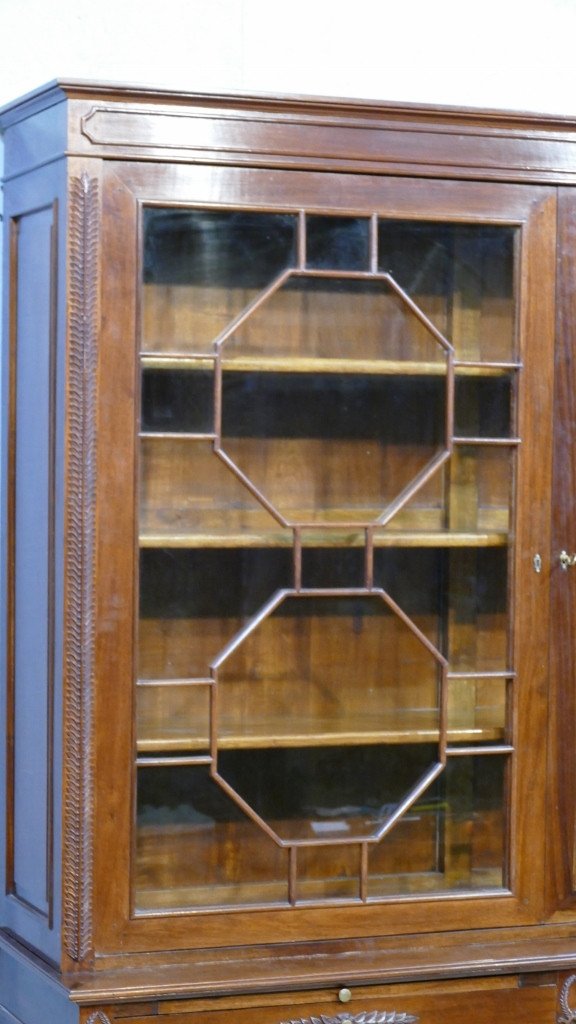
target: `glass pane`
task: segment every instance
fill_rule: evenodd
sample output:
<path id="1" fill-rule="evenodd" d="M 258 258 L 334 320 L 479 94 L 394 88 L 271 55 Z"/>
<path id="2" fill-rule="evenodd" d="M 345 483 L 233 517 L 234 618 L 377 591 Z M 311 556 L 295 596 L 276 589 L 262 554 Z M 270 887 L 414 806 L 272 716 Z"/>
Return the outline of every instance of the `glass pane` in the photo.
<path id="1" fill-rule="evenodd" d="M 369 897 L 381 897 L 398 893 L 429 893 L 450 890 L 474 890 L 499 889 L 506 885 L 504 829 L 505 823 L 505 791 L 507 758 L 495 754 L 475 757 L 454 757 L 449 759 L 445 770 L 419 802 L 415 803 L 401 823 L 377 845 L 369 847 Z"/>
<path id="2" fill-rule="evenodd" d="M 375 836 L 383 829 L 400 802 L 412 792 L 434 765 L 437 758 L 436 744 L 416 743 L 383 745 L 298 747 L 266 749 L 226 750 L 220 754 L 218 770 L 227 783 L 247 802 L 281 839 L 303 841 L 366 837 Z"/>
<path id="3" fill-rule="evenodd" d="M 257 621 L 221 662 L 218 669 L 218 735 L 223 741 L 233 735 L 235 743 L 260 746 L 272 743 L 290 746 L 322 742 L 328 745 L 361 742 L 404 743 L 415 733 L 431 739 L 439 737 L 439 663 L 418 634 L 390 609 L 381 596 L 359 597 L 288 597 L 265 619 Z"/>
<path id="4" fill-rule="evenodd" d="M 208 769 L 201 766 L 138 769 L 138 790 L 135 877 L 136 911 L 259 904 L 287 902 L 287 852 L 281 849 L 237 808 L 235 804 L 210 777 Z"/>
<path id="5" fill-rule="evenodd" d="M 406 376 L 395 378 L 377 374 L 313 373 L 227 373 L 223 378 L 222 449 L 283 517 L 290 523 L 372 522 L 385 513 L 393 502 L 400 500 L 407 488 L 415 487 L 445 446 L 446 387 L 441 377 Z"/>
<path id="6" fill-rule="evenodd" d="M 349 846 L 340 845 L 325 847 L 299 847 L 297 853 L 297 873 L 296 896 L 297 902 L 309 902 L 344 899 L 351 900 L 358 899 L 360 895 L 360 847 L 355 845 Z"/>
<path id="7" fill-rule="evenodd" d="M 306 242 L 307 266 L 316 269 L 368 271 L 369 267 L 369 221 L 365 218 L 336 217 L 307 215 L 306 221 Z"/>
<path id="8" fill-rule="evenodd" d="M 470 361 L 509 361 L 515 358 L 514 252 L 516 228 L 490 225 L 440 224 L 382 220 L 379 225 L 379 266 L 382 271 L 389 271 L 398 282 L 454 345 L 457 358 Z"/>
<path id="9" fill-rule="evenodd" d="M 474 437 L 505 438 L 511 436 L 511 401 L 512 381 L 509 375 L 496 378 L 457 378 L 455 390 L 455 435 L 461 437 Z"/>
<path id="10" fill-rule="evenodd" d="M 213 758 L 211 765 L 139 767 L 136 888 L 137 911 L 343 901 L 499 887 L 506 883 L 504 836 L 507 759 L 489 748 L 509 741 L 511 699 L 509 566 L 516 453 L 516 368 L 481 364 L 513 362 L 515 349 L 514 272 L 515 228 L 381 221 L 378 228 L 379 273 L 369 274 L 372 241 L 370 216 L 358 217 L 158 208 L 145 211 L 142 314 L 142 393 L 139 492 L 138 750 L 141 756 Z M 456 346 L 455 395 L 445 337 Z M 386 278 L 388 271 L 408 294 L 410 301 Z"/>
<path id="11" fill-rule="evenodd" d="M 202 367 L 192 372 L 173 369 L 161 369 L 145 368 L 142 379 L 142 403 L 141 426 L 143 431 L 204 433 L 214 433 L 214 375 L 212 366 L 205 361 Z"/>
<path id="12" fill-rule="evenodd" d="M 450 672 L 489 672 L 508 670 L 510 635 L 508 603 L 508 548 L 499 546 L 470 548 L 464 547 L 387 549 L 377 549 L 374 554 L 374 583 L 382 587 L 448 660 Z"/>
<path id="13" fill-rule="evenodd" d="M 144 210 L 144 277 L 142 323 L 142 349 L 151 352 L 211 352 L 214 340 L 261 290 L 288 266 L 294 265 L 297 218 L 292 215 L 155 208 Z"/>
<path id="14" fill-rule="evenodd" d="M 310 539 L 310 533 L 303 538 L 302 553 L 302 586 L 306 588 L 341 588 L 360 587 L 364 585 L 365 573 L 365 551 L 364 547 L 321 546 L 307 546 L 306 541 Z M 326 534 L 322 538 L 322 543 L 326 544 Z"/>
<path id="15" fill-rule="evenodd" d="M 508 622 L 508 548 L 479 548 L 470 550 L 456 549 L 447 552 L 447 655 L 452 671 L 488 672 L 508 669 L 510 638 Z"/>
<path id="16" fill-rule="evenodd" d="M 151 754 L 181 753 L 206 754 L 209 748 L 209 722 L 210 686 L 201 684 L 187 685 L 142 685 L 137 688 L 137 748 L 139 753 Z"/>
<path id="17" fill-rule="evenodd" d="M 485 744 L 506 742 L 508 738 L 508 712 L 507 691 L 510 681 L 500 678 L 493 679 L 487 678 L 466 678 L 450 679 L 448 683 L 447 717 L 448 721 L 448 740 L 450 745 L 463 744 Z"/>
<path id="18" fill-rule="evenodd" d="M 211 443 L 204 441 L 158 438 L 145 438 L 141 442 L 140 475 L 140 540 L 142 545 L 167 547 L 197 544 L 208 546 L 229 546 L 234 543 L 283 545 L 292 544 L 292 534 L 284 530 L 214 452 Z"/>
<path id="19" fill-rule="evenodd" d="M 374 531 L 374 541 L 377 546 L 403 541 L 396 535 L 414 532 L 420 536 L 420 543 L 436 544 L 460 543 L 488 545 L 506 545 L 509 527 L 516 453 L 514 447 L 458 444 L 454 448 L 449 459 L 433 476 L 389 521 L 385 526 Z"/>
<path id="20" fill-rule="evenodd" d="M 261 304 L 255 308 L 248 318 L 223 340 L 223 356 L 230 369 L 256 358 L 276 363 L 288 360 L 301 361 L 303 366 L 315 365 L 305 361 L 331 361 L 346 360 L 352 370 L 356 364 L 376 363 L 375 371 L 383 372 L 382 360 L 401 364 L 420 363 L 425 371 L 441 374 L 446 360 L 445 349 L 385 279 L 359 280 L 344 273 L 331 277 L 308 272 L 295 272 L 277 289 L 263 293 Z M 298 370 L 298 363 L 292 363 L 289 369 Z"/>
<path id="21" fill-rule="evenodd" d="M 291 553 L 288 548 L 248 548 L 143 549 L 140 558 L 139 676 L 144 679 L 185 678 L 209 678 L 211 663 L 242 626 L 276 590 L 289 584 L 292 574 Z"/>

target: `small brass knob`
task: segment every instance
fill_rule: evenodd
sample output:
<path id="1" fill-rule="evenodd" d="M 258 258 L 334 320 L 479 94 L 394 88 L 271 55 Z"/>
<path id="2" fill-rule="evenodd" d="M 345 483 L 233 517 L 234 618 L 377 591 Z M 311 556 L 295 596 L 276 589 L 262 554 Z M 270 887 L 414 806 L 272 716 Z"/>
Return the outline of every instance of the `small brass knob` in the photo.
<path id="1" fill-rule="evenodd" d="M 338 994 L 338 998 L 341 1003 L 347 1003 L 351 1001 L 352 997 L 352 992 L 347 988 L 341 988 Z"/>

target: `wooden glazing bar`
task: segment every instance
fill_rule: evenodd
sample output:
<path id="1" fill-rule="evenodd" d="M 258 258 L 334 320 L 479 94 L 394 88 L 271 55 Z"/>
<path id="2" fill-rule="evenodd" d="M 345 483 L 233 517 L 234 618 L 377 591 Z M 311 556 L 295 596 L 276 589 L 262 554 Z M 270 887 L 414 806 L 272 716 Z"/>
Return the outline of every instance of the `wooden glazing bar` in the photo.
<path id="1" fill-rule="evenodd" d="M 447 665 L 443 665 L 440 681 L 439 720 L 439 737 L 440 759 L 442 764 L 445 764 L 448 740 L 448 697 L 447 674 Z"/>
<path id="2" fill-rule="evenodd" d="M 375 275 L 378 271 L 378 215 L 374 212 L 370 218 L 369 234 L 370 256 L 370 272 Z"/>
<path id="3" fill-rule="evenodd" d="M 219 352 L 223 343 L 229 337 L 262 305 L 266 302 L 271 295 L 281 287 L 290 276 L 295 275 L 302 272 L 292 270 L 289 268 L 282 271 L 274 281 L 265 289 L 259 293 L 255 299 L 244 308 L 214 340 L 213 344 L 216 352 Z"/>
<path id="4" fill-rule="evenodd" d="M 284 527 L 290 527 L 290 523 L 285 518 L 253 483 L 237 466 L 235 462 L 230 458 L 224 450 L 219 447 L 215 447 L 215 452 L 220 459 L 232 470 L 239 480 L 241 480 L 247 488 L 262 505 L 267 509 L 277 522 Z"/>
<path id="5" fill-rule="evenodd" d="M 446 400 L 445 419 L 446 447 L 451 454 L 453 443 L 455 406 L 455 380 L 453 359 L 449 353 L 446 371 Z"/>
<path id="6" fill-rule="evenodd" d="M 275 593 L 271 599 L 260 609 L 258 613 L 249 620 L 241 631 L 227 644 L 214 661 L 211 667 L 216 672 L 224 660 L 234 651 L 250 632 L 274 611 L 285 598 L 294 594 L 294 590 L 282 590 Z M 215 675 L 215 680 L 217 683 L 217 678 Z"/>
<path id="7" fill-rule="evenodd" d="M 297 252 L 298 268 L 303 270 L 306 266 L 307 258 L 307 230 L 306 213 L 303 209 L 298 212 L 297 231 Z"/>
<path id="8" fill-rule="evenodd" d="M 416 788 L 399 804 L 393 813 L 379 832 L 371 841 L 380 841 L 394 825 L 418 799 L 441 773 L 444 767 L 440 762 L 423 776 Z"/>
<path id="9" fill-rule="evenodd" d="M 264 819 L 259 816 L 254 810 L 220 774 L 216 770 L 212 772 L 213 778 L 227 794 L 247 816 L 257 825 L 278 845 L 284 848 L 291 846 L 291 842 L 280 840 Z"/>
<path id="10" fill-rule="evenodd" d="M 366 531 L 365 569 L 365 584 L 367 589 L 372 590 L 374 583 L 374 529 L 370 527 Z"/>
<path id="11" fill-rule="evenodd" d="M 295 905 L 297 901 L 297 874 L 298 860 L 297 847 L 293 845 L 289 847 L 288 896 L 288 900 L 290 904 Z"/>
<path id="12" fill-rule="evenodd" d="M 294 587 L 296 591 L 300 591 L 302 587 L 302 540 L 300 528 L 296 527 L 294 531 L 293 558 L 294 574 Z"/>
<path id="13" fill-rule="evenodd" d="M 368 883 L 369 861 L 368 856 L 369 846 L 367 842 L 363 842 L 360 847 L 360 900 L 365 903 L 368 898 Z"/>
<path id="14" fill-rule="evenodd" d="M 382 276 L 410 309 L 413 313 L 447 352 L 453 353 L 454 349 L 452 345 L 448 340 L 437 328 L 405 291 L 401 287 L 389 273 Z"/>
<path id="15" fill-rule="evenodd" d="M 389 507 L 384 515 L 380 517 L 377 523 L 378 526 L 384 526 L 406 505 L 413 495 L 425 485 L 445 462 L 450 458 L 450 451 L 444 451 L 433 460 L 425 471 L 418 476 L 398 497 Z"/>

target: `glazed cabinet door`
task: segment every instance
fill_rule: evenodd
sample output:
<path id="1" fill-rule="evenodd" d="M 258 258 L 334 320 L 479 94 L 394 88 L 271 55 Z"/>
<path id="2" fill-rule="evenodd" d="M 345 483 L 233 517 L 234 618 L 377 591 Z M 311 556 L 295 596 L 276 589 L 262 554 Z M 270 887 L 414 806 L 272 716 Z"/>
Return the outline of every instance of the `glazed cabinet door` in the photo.
<path id="1" fill-rule="evenodd" d="M 193 946 L 533 921 L 541 915 L 544 798 L 553 282 L 544 270 L 554 246 L 554 198 L 552 190 L 228 168 L 125 166 L 106 172 L 102 240 L 102 327 L 99 357 L 97 520 L 98 549 L 96 891 L 103 912 L 96 948 Z"/>

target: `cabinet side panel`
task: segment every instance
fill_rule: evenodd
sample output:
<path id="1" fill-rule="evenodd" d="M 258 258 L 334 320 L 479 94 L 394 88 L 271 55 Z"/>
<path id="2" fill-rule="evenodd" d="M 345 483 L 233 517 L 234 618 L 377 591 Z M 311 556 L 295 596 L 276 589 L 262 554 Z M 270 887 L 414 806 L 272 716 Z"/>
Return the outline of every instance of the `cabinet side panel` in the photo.
<path id="1" fill-rule="evenodd" d="M 5 321 L 6 355 L 4 378 L 6 449 L 3 468 L 6 517 L 3 522 L 6 589 L 4 595 L 7 640 L 3 660 L 6 667 L 6 694 L 2 701 L 7 740 L 2 773 L 6 786 L 2 825 L 5 836 L 5 867 L 3 881 L 2 924 L 51 956 L 58 956 L 60 869 L 60 750 L 62 581 L 62 410 L 62 349 L 58 336 L 63 297 L 60 271 L 60 176 L 53 167 L 49 174 L 38 173 L 8 186 L 6 201 L 9 281 Z"/>
<path id="2" fill-rule="evenodd" d="M 28 961 L 22 954 L 13 954 L 9 947 L 0 948 L 0 1024 L 38 1024 L 42 1022 L 48 1024 L 75 1024 L 78 1020 L 78 1010 L 69 1000 L 64 989 L 45 971 L 37 969 L 35 961 Z"/>

